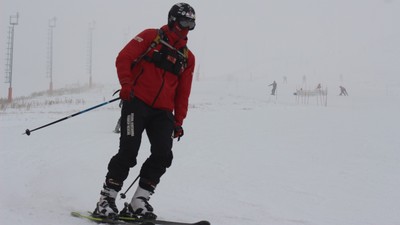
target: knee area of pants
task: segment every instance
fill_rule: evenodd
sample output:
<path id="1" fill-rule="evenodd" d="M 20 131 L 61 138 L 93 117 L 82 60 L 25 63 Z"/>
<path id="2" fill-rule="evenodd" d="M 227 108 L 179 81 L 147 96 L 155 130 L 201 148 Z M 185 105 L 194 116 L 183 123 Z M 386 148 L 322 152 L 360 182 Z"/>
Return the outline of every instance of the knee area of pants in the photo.
<path id="1" fill-rule="evenodd" d="M 172 154 L 168 154 L 168 155 L 151 156 L 150 158 L 153 163 L 160 166 L 165 167 L 167 168 L 171 166 L 173 158 Z"/>

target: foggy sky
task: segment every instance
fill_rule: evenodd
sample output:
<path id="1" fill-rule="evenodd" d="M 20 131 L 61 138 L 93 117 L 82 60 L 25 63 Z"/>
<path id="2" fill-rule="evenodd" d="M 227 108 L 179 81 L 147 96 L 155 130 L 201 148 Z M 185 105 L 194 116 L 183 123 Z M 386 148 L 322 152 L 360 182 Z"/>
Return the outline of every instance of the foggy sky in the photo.
<path id="1" fill-rule="evenodd" d="M 196 9 L 197 23 L 196 29 L 190 33 L 188 47 L 194 52 L 201 79 L 219 77 L 223 79 L 254 77 L 265 77 L 279 81 L 283 76 L 287 76 L 289 81 L 301 83 L 301 77 L 305 75 L 311 81 L 335 84 L 339 84 L 339 77 L 343 77 L 345 82 L 374 82 L 378 79 L 384 85 L 400 84 L 400 0 L 263 0 L 229 1 L 192 0 L 187 2 Z M 137 1 L 119 0 L 115 1 L 105 0 L 0 0 L 0 55 L 0 98 L 6 98 L 9 84 L 5 83 L 5 65 L 7 37 L 10 17 L 19 12 L 19 23 L 15 28 L 13 78 L 14 96 L 28 95 L 33 92 L 47 90 L 49 85 L 49 80 L 46 76 L 47 60 L 48 26 L 50 18 L 57 17 L 56 26 L 53 31 L 53 82 L 56 89 L 71 85 L 88 83 L 89 77 L 87 70 L 89 23 L 95 22 L 93 41 L 93 78 L 95 83 L 106 83 L 115 84 L 115 89 L 119 88 L 114 62 L 118 53 L 131 38 L 146 28 L 158 28 L 166 24 L 168 11 L 176 1 L 164 0 Z"/>

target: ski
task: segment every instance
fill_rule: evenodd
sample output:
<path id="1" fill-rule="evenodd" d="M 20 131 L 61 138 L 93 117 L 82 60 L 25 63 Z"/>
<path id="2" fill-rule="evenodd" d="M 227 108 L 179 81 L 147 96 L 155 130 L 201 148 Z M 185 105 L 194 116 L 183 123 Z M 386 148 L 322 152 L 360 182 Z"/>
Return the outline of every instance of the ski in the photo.
<path id="1" fill-rule="evenodd" d="M 124 222 L 124 221 L 108 219 L 107 218 L 103 218 L 93 217 L 91 213 L 86 213 L 74 212 L 75 211 L 71 212 L 71 215 L 75 217 L 86 219 L 91 221 L 99 223 L 116 224 L 123 224 Z"/>
<path id="2" fill-rule="evenodd" d="M 71 215 L 75 217 L 82 218 L 95 222 L 100 223 L 113 224 L 130 225 L 128 224 L 145 225 L 211 225 L 210 222 L 203 220 L 204 221 L 192 222 L 183 222 L 164 220 L 152 220 L 139 218 L 121 217 L 120 217 L 116 220 L 108 219 L 104 218 L 94 217 L 91 212 L 84 213 L 76 212 L 71 212 Z"/>
<path id="3" fill-rule="evenodd" d="M 210 222 L 204 220 L 192 223 L 190 222 L 182 222 L 163 220 L 157 220 L 139 219 L 127 217 L 119 217 L 119 219 L 126 222 L 127 223 L 132 223 L 130 222 L 137 223 L 143 223 L 147 225 L 148 224 L 152 223 L 158 225 L 210 225 Z"/>

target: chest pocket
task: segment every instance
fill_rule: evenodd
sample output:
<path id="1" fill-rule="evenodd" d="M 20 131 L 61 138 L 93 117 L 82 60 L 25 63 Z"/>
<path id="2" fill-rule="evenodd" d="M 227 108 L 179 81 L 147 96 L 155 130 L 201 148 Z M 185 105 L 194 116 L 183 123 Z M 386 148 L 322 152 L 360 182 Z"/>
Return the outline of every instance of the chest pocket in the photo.
<path id="1" fill-rule="evenodd" d="M 179 50 L 179 53 L 177 49 L 172 49 L 168 47 L 163 44 L 161 44 L 162 46 L 160 50 L 154 50 L 151 56 L 145 56 L 144 59 L 155 64 L 156 67 L 163 69 L 174 74 L 178 76 L 184 71 L 187 66 L 187 47 L 185 47 Z"/>

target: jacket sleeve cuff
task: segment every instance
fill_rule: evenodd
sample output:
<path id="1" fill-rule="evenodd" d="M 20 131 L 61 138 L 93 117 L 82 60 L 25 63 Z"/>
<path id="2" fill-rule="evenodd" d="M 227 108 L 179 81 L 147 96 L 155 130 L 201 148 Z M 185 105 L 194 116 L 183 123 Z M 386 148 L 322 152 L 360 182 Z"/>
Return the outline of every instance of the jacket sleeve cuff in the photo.
<path id="1" fill-rule="evenodd" d="M 183 121 L 181 120 L 179 120 L 175 118 L 175 126 L 182 126 L 183 125 Z"/>

